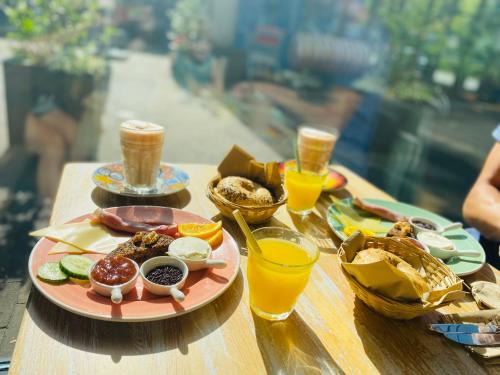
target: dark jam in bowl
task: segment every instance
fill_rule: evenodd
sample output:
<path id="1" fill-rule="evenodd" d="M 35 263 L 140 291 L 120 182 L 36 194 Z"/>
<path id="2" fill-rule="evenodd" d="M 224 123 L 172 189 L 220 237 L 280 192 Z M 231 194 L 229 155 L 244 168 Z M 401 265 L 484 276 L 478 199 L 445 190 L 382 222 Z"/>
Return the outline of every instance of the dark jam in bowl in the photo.
<path id="1" fill-rule="evenodd" d="M 418 220 L 412 220 L 413 224 L 421 228 L 429 230 L 436 230 L 437 228 L 433 225 L 430 223 L 422 221 L 417 219 Z"/>
<path id="2" fill-rule="evenodd" d="M 154 283 L 162 285 L 173 285 L 177 283 L 182 280 L 183 274 L 181 270 L 177 267 L 169 265 L 164 265 L 166 266 L 161 266 L 157 267 L 149 272 L 146 276 L 148 280 Z"/>
<path id="3" fill-rule="evenodd" d="M 93 268 L 91 275 L 94 280 L 100 283 L 108 285 L 116 285 L 125 283 L 133 278 L 137 271 L 135 266 L 132 261 L 122 256 L 109 256 L 98 261 Z"/>

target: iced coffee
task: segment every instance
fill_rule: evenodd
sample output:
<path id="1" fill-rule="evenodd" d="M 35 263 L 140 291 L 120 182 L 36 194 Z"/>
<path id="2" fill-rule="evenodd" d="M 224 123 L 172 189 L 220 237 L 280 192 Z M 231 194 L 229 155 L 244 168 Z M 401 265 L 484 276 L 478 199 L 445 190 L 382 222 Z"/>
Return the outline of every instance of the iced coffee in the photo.
<path id="1" fill-rule="evenodd" d="M 145 193 L 156 190 L 156 188 L 164 140 L 164 129 L 162 126 L 143 121 L 135 120 L 130 120 L 121 124 L 120 129 L 120 133 L 122 156 L 124 167 L 124 173 L 128 188 L 139 193 Z"/>
<path id="2" fill-rule="evenodd" d="M 322 169 L 328 166 L 333 149 L 338 137 L 338 132 L 335 128 L 328 132 L 309 126 L 304 126 L 299 129 L 298 140 L 298 150 L 301 163 L 304 168 L 315 172 L 319 172 L 321 171 L 316 169 Z"/>

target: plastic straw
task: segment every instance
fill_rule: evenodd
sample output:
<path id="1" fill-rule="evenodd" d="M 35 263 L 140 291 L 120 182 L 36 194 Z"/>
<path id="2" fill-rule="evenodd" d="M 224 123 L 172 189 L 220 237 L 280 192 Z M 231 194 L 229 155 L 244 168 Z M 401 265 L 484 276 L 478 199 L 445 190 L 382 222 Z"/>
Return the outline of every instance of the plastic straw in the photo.
<path id="1" fill-rule="evenodd" d="M 297 170 L 300 174 L 301 172 L 301 164 L 298 149 L 298 145 L 296 140 L 294 140 L 293 145 L 295 158 Z"/>
<path id="2" fill-rule="evenodd" d="M 255 249 L 258 253 L 262 253 L 262 251 L 257 242 L 241 213 L 238 209 L 233 210 L 233 215 L 240 227 L 251 247 Z"/>

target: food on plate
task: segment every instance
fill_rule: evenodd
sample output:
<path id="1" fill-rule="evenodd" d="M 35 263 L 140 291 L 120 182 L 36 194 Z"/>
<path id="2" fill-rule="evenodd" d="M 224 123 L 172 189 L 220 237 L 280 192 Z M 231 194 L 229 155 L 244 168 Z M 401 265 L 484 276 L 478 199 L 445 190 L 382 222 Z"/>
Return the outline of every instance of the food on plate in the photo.
<path id="1" fill-rule="evenodd" d="M 386 236 L 389 237 L 397 237 L 404 238 L 406 237 L 415 238 L 415 234 L 413 229 L 410 223 L 406 221 L 397 221 L 388 232 Z"/>
<path id="2" fill-rule="evenodd" d="M 194 237 L 182 237 L 175 240 L 170 244 L 169 249 L 169 255 L 178 257 L 182 259 L 195 260 L 203 260 L 207 258 L 210 254 L 211 248 L 208 242 L 202 239 Z"/>
<path id="3" fill-rule="evenodd" d="M 454 246 L 451 240 L 439 234 L 432 232 L 428 232 L 427 231 L 418 233 L 417 237 L 419 241 L 420 241 L 427 246 L 431 248 L 436 248 L 446 250 L 454 250 Z"/>
<path id="4" fill-rule="evenodd" d="M 170 236 L 162 234 L 161 235 L 154 231 L 150 232 L 137 232 L 132 238 L 120 245 L 107 256 L 114 256 L 118 255 L 126 257 L 135 261 L 140 264 L 146 260 L 157 256 L 164 255 L 168 250 L 170 244 L 174 239 Z"/>
<path id="5" fill-rule="evenodd" d="M 101 224 L 112 230 L 123 232 L 131 233 L 155 231 L 156 233 L 173 236 L 177 233 L 177 225 L 173 224 L 139 222 L 126 220 L 118 215 L 103 209 L 97 208 L 93 214 L 92 223 L 97 224 Z"/>
<path id="6" fill-rule="evenodd" d="M 131 260 L 122 256 L 108 256 L 98 261 L 92 269 L 91 276 L 97 282 L 108 285 L 117 285 L 125 283 L 132 279 L 134 275 L 138 272 L 135 265 Z"/>
<path id="7" fill-rule="evenodd" d="M 220 221 L 216 223 L 203 223 L 205 224 L 188 223 L 178 224 L 178 231 L 181 236 L 188 237 L 196 237 L 204 239 L 210 238 L 214 236 L 217 232 L 221 230 L 222 226 L 222 222 Z"/>
<path id="8" fill-rule="evenodd" d="M 176 284 L 182 280 L 183 274 L 182 270 L 175 266 L 171 265 L 166 265 L 162 266 L 159 266 L 148 272 L 146 276 L 147 279 L 152 282 L 161 285 L 172 285 Z"/>
<path id="9" fill-rule="evenodd" d="M 88 276 L 90 269 L 94 263 L 92 260 L 84 256 L 78 255 L 67 255 L 59 261 L 61 270 L 69 276 L 75 278 L 75 279 L 88 280 Z"/>
<path id="10" fill-rule="evenodd" d="M 78 255 L 67 255 L 58 262 L 48 262 L 41 265 L 37 271 L 37 276 L 42 280 L 51 283 L 62 283 L 69 279 L 74 282 L 81 284 L 84 284 L 88 282 L 88 274 L 90 269 L 94 263 L 92 260 L 86 257 Z"/>
<path id="11" fill-rule="evenodd" d="M 343 228 L 343 233 L 350 237 L 353 234 L 357 231 L 360 231 L 363 235 L 368 236 L 375 236 L 375 233 L 369 230 L 367 230 L 363 228 L 359 228 L 355 226 L 351 225 Z"/>
<path id="12" fill-rule="evenodd" d="M 107 228 L 99 224 L 95 224 L 88 220 L 85 221 L 52 226 L 35 231 L 30 233 L 31 236 L 38 237 L 46 237 L 52 240 L 68 244 L 81 250 L 84 252 L 99 253 L 107 254 L 119 244 L 127 239 L 125 236 L 112 232 Z"/>
<path id="13" fill-rule="evenodd" d="M 333 207 L 339 212 L 333 214 L 335 219 L 345 228 L 350 226 L 377 234 L 384 234 L 387 232 L 387 228 L 380 223 L 380 219 L 376 218 L 367 218 L 360 215 L 354 208 L 347 205 L 338 199 L 333 197 Z"/>
<path id="14" fill-rule="evenodd" d="M 382 261 L 386 261 L 397 269 L 405 274 L 406 278 L 410 280 L 417 291 L 422 295 L 430 290 L 429 284 L 427 282 L 420 274 L 420 273 L 407 262 L 401 258 L 394 254 L 384 250 L 376 248 L 369 248 L 358 252 L 352 262 L 354 264 L 370 264 Z"/>
<path id="15" fill-rule="evenodd" d="M 67 254 L 78 254 L 76 255 L 88 253 L 88 251 L 83 250 L 71 245 L 62 242 L 58 242 L 49 250 L 48 254 L 50 255 L 66 253 Z"/>
<path id="16" fill-rule="evenodd" d="M 273 204 L 274 200 L 270 191 L 262 185 L 247 178 L 236 176 L 228 176 L 219 181 L 216 188 L 216 192 L 221 195 L 230 202 L 246 206 L 260 206 Z"/>
<path id="17" fill-rule="evenodd" d="M 388 209 L 374 204 L 369 204 L 357 197 L 352 200 L 353 205 L 364 211 L 368 212 L 381 218 L 391 221 L 396 222 L 405 220 L 404 216 L 400 215 L 399 214 Z"/>
<path id="18" fill-rule="evenodd" d="M 433 224 L 430 222 L 417 219 L 413 219 L 412 222 L 415 225 L 420 228 L 428 230 L 435 231 L 437 230 L 437 227 Z"/>
<path id="19" fill-rule="evenodd" d="M 213 250 L 217 249 L 222 243 L 223 241 L 223 232 L 224 231 L 220 230 L 216 232 L 211 238 L 207 239 L 207 241 Z"/>
<path id="20" fill-rule="evenodd" d="M 86 286 L 89 284 L 89 280 L 77 279 L 73 277 L 69 277 L 69 281 L 70 281 L 74 283 L 79 285 Z"/>
<path id="21" fill-rule="evenodd" d="M 42 280 L 51 283 L 62 283 L 68 279 L 68 275 L 61 270 L 59 262 L 48 262 L 43 264 L 38 268 L 37 272 L 37 276 Z"/>

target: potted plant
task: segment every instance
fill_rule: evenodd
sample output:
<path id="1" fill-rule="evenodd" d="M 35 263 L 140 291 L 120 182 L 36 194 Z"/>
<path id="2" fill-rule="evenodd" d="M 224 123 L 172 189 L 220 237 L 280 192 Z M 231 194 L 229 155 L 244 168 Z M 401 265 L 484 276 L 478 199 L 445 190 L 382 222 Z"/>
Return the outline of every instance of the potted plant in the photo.
<path id="1" fill-rule="evenodd" d="M 106 46 L 113 32 L 112 28 L 105 26 L 100 6 L 98 0 L 27 0 L 10 2 L 3 7 L 9 22 L 8 38 L 12 41 L 13 57 L 4 62 L 10 145 L 23 144 L 24 126 L 27 114 L 42 101 L 49 101 L 79 122 L 87 111 L 102 111 L 102 95 L 98 106 L 88 105 L 89 98 L 97 91 L 105 94 L 110 72 L 109 66 L 104 54 Z M 85 150 L 80 157 L 91 156 L 93 150 Z M 94 134 L 99 129 L 93 129 Z M 92 142 L 96 144 L 94 136 Z M 82 128 L 89 124 L 83 124 Z"/>
<path id="2" fill-rule="evenodd" d="M 213 79 L 214 59 L 211 44 L 208 39 L 208 31 L 206 19 L 207 4 L 202 0 L 181 0 L 176 3 L 175 7 L 167 12 L 171 23 L 170 30 L 167 35 L 169 42 L 169 47 L 172 52 L 172 69 L 173 75 L 179 85 L 196 92 L 203 86 L 212 84 Z"/>

